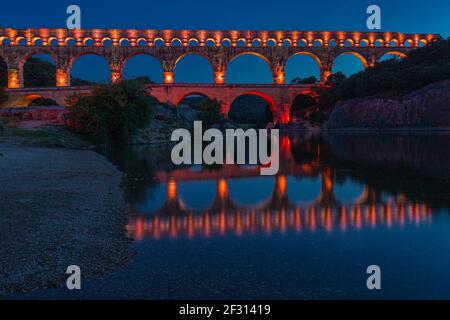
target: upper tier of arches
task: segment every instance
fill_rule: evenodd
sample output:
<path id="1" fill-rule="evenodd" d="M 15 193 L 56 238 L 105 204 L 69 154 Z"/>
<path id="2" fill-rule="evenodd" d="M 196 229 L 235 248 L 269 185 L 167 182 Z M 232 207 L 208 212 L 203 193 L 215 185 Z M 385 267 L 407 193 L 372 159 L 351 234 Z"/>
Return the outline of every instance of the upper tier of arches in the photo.
<path id="1" fill-rule="evenodd" d="M 114 29 L 78 29 L 74 30 L 41 28 L 35 29 L 22 29 L 0 28 L 0 44 L 7 45 L 50 46 L 242 46 L 246 47 L 299 46 L 346 46 L 357 47 L 361 46 L 408 47 L 420 47 L 442 37 L 437 34 L 407 34 L 396 32 L 354 32 L 332 31 L 278 31 L 226 30 L 156 30 L 152 29 L 142 30 L 130 29 L 126 30 Z"/>

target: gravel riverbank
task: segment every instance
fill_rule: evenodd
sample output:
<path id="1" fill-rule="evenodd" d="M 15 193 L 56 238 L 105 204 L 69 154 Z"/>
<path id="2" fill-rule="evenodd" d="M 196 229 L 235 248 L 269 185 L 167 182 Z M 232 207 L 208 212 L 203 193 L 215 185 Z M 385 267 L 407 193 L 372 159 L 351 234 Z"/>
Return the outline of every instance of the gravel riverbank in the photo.
<path id="1" fill-rule="evenodd" d="M 68 265 L 77 265 L 81 267 L 82 279 L 100 276 L 118 268 L 126 263 L 130 258 L 129 243 L 125 233 L 127 218 L 126 208 L 120 186 L 122 174 L 102 156 L 92 151 L 27 147 L 9 144 L 0 144 L 0 289 L 0 293 L 17 292 L 61 285 L 65 283 L 67 276 L 65 272 Z"/>

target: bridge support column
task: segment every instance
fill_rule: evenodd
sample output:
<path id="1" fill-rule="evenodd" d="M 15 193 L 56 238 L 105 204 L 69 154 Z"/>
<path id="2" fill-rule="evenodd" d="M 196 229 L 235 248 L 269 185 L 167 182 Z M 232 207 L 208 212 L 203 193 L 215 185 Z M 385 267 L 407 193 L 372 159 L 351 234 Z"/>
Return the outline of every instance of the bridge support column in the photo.
<path id="1" fill-rule="evenodd" d="M 56 73 L 56 86 L 59 87 L 66 87 L 71 85 L 70 80 L 70 72 L 68 68 L 57 68 Z"/>
<path id="2" fill-rule="evenodd" d="M 226 103 L 222 102 L 221 103 L 221 112 L 222 116 L 226 119 L 228 119 L 228 114 L 230 110 L 230 105 Z"/>
<path id="3" fill-rule="evenodd" d="M 123 65 L 122 61 L 116 59 L 112 61 L 110 65 L 111 81 L 112 83 L 116 83 L 122 80 Z"/>
<path id="4" fill-rule="evenodd" d="M 273 82 L 276 84 L 284 84 L 285 82 L 285 62 L 283 58 L 281 57 L 276 57 L 272 62 L 272 66 Z"/>
<path id="5" fill-rule="evenodd" d="M 327 81 L 327 80 L 332 74 L 332 72 L 331 68 L 326 68 L 328 69 L 323 69 L 321 72 L 321 76 L 320 83 L 323 84 Z"/>
<path id="6" fill-rule="evenodd" d="M 224 84 L 225 80 L 225 72 L 218 70 L 220 71 L 215 70 L 214 73 L 214 80 L 215 84 Z"/>
<path id="7" fill-rule="evenodd" d="M 175 83 L 174 82 L 174 72 L 172 71 L 165 71 L 164 74 L 164 83 L 169 84 Z"/>
<path id="8" fill-rule="evenodd" d="M 23 68 L 22 70 L 19 68 L 8 68 L 7 73 L 8 71 L 8 88 L 12 89 L 17 88 L 22 88 L 24 87 L 23 74 Z"/>

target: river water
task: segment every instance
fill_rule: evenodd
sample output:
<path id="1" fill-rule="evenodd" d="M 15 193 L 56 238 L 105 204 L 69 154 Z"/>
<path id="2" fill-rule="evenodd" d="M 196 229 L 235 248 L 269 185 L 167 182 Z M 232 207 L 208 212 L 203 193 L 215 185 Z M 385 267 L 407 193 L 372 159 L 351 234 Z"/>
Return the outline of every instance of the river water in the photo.
<path id="1" fill-rule="evenodd" d="M 280 138 L 280 170 L 276 176 L 260 176 L 258 167 L 230 165 L 209 167 L 196 166 L 174 167 L 170 161 L 170 149 L 143 146 L 107 152 L 107 156 L 125 173 L 124 190 L 130 213 L 128 225 L 124 228 L 133 241 L 129 248 L 136 254 L 128 265 L 101 279 L 83 281 L 81 291 L 69 291 L 65 287 L 35 291 L 21 296 L 29 298 L 77 298 L 226 299 L 283 299 L 450 298 L 450 134 L 365 134 L 359 133 L 321 136 L 290 135 Z M 379 265 L 381 272 L 381 290 L 367 290 L 368 265 Z"/>

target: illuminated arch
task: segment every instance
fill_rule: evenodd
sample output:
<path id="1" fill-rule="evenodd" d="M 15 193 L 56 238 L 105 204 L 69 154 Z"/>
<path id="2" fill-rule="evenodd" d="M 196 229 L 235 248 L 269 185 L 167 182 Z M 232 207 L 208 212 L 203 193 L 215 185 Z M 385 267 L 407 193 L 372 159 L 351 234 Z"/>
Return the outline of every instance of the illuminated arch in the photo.
<path id="1" fill-rule="evenodd" d="M 170 45 L 173 46 L 182 46 L 182 40 L 178 38 L 174 37 L 176 38 L 172 38 L 170 42 Z"/>
<path id="2" fill-rule="evenodd" d="M 228 38 L 223 38 L 220 43 L 221 46 L 231 46 L 232 43 L 230 39 Z"/>
<path id="3" fill-rule="evenodd" d="M 25 37 L 17 37 L 15 41 L 15 44 L 18 46 L 23 46 L 27 45 L 27 41 Z"/>
<path id="4" fill-rule="evenodd" d="M 105 81 L 109 83 L 111 78 L 111 72 L 109 64 L 107 59 L 103 56 L 93 51 L 89 50 L 81 53 L 73 57 L 72 58 L 69 62 L 69 69 L 71 73 L 73 72 L 73 68 L 79 60 L 81 58 L 87 56 L 93 56 L 97 57 L 95 59 L 99 58 L 105 63 L 102 63 L 105 68 L 107 75 L 107 77 L 105 73 L 105 78 L 94 80 L 89 80 L 92 81 L 100 81 L 107 80 Z M 97 61 L 95 64 L 96 67 L 102 67 Z M 78 77 L 84 79 L 82 80 L 87 80 L 82 78 L 84 77 L 79 75 L 78 75 Z M 90 68 L 83 68 L 85 70 Z M 94 65 L 94 63 L 91 64 Z M 95 73 L 98 74 L 98 72 Z"/>
<path id="5" fill-rule="evenodd" d="M 341 53 L 337 56 L 336 56 L 335 60 L 340 57 L 338 56 L 347 55 L 352 55 L 357 58 L 359 59 L 362 64 L 364 68 L 364 69 L 368 67 L 368 63 L 366 59 L 359 53 L 354 51 L 346 51 Z M 333 64 L 334 66 L 334 62 L 333 60 Z"/>
<path id="6" fill-rule="evenodd" d="M 112 39 L 109 37 L 106 37 L 102 38 L 101 42 L 102 46 L 111 46 L 112 44 Z"/>
<path id="7" fill-rule="evenodd" d="M 427 45 L 428 43 L 428 41 L 424 39 L 420 39 L 418 42 L 419 47 L 422 47 Z"/>
<path id="8" fill-rule="evenodd" d="M 235 101 L 237 99 L 242 96 L 248 95 L 252 95 L 257 96 L 261 98 L 268 104 L 271 111 L 275 119 L 275 117 L 277 109 L 276 103 L 273 98 L 269 95 L 265 93 L 259 91 L 253 90 L 250 91 L 244 92 L 239 94 L 235 96 L 231 99 L 230 110 L 231 112 L 231 107 Z"/>
<path id="9" fill-rule="evenodd" d="M 10 41 L 9 37 L 5 36 L 1 36 L 3 37 L 0 37 L 0 45 L 10 45 Z"/>
<path id="10" fill-rule="evenodd" d="M 59 41 L 58 41 L 57 37 L 50 37 L 48 40 L 48 45 L 51 46 L 57 46 L 59 45 Z"/>
<path id="11" fill-rule="evenodd" d="M 361 39 L 359 42 L 359 46 L 362 47 L 368 47 L 370 43 L 368 39 Z"/>
<path id="12" fill-rule="evenodd" d="M 211 47 L 216 46 L 216 43 L 215 39 L 211 38 L 207 38 L 205 41 L 205 46 L 209 46 Z"/>
<path id="13" fill-rule="evenodd" d="M 398 47 L 399 45 L 399 41 L 396 39 L 391 39 L 389 42 L 389 47 Z"/>
<path id="14" fill-rule="evenodd" d="M 188 41 L 188 46 L 193 47 L 197 47 L 199 44 L 199 42 L 197 38 L 190 38 Z"/>
<path id="15" fill-rule="evenodd" d="M 269 38 L 266 42 L 266 46 L 272 47 L 276 46 L 277 42 L 275 38 Z"/>
<path id="16" fill-rule="evenodd" d="M 163 39 L 159 37 L 157 38 L 155 38 L 153 42 L 154 45 L 157 46 L 164 46 L 165 44 L 165 43 L 164 39 Z"/>
<path id="17" fill-rule="evenodd" d="M 32 44 L 35 46 L 42 46 L 42 38 L 40 37 L 34 37 L 32 40 Z M 39 43 L 40 41 L 40 45 Z"/>
<path id="18" fill-rule="evenodd" d="M 191 92 L 187 94 L 185 94 L 180 98 L 176 104 L 177 106 L 181 104 L 182 101 L 191 96 L 201 96 L 206 99 L 210 100 L 214 100 L 211 97 L 204 93 L 195 91 L 196 92 Z"/>
<path id="19" fill-rule="evenodd" d="M 125 79 L 132 78 L 136 76 L 147 76 L 156 83 L 163 83 L 163 69 L 160 60 L 155 56 L 149 53 L 142 50 L 138 50 L 137 52 L 134 52 L 126 57 L 123 63 L 123 75 Z M 136 58 L 136 64 L 129 64 L 130 60 L 133 60 L 133 58 Z M 134 74 L 129 74 L 128 72 L 130 68 L 132 69 Z M 141 66 L 145 65 L 145 67 Z"/>
<path id="20" fill-rule="evenodd" d="M 127 38 L 123 38 L 119 39 L 119 46 L 130 46 L 130 40 Z"/>
<path id="21" fill-rule="evenodd" d="M 31 94 L 24 96 L 21 100 L 18 106 L 29 106 L 30 103 L 35 100 L 39 98 L 45 98 L 41 95 L 37 94 Z"/>
<path id="22" fill-rule="evenodd" d="M 320 39 L 314 39 L 313 46 L 316 47 L 322 47 L 324 42 L 323 40 L 319 38 Z"/>
<path id="23" fill-rule="evenodd" d="M 225 79 L 227 83 L 266 83 L 268 84 L 273 83 L 272 65 L 269 59 L 265 56 L 259 53 L 250 51 L 246 51 L 236 55 L 232 57 L 227 66 Z M 237 59 L 244 56 L 253 56 L 258 58 L 260 60 L 248 60 L 249 64 L 242 65 L 238 69 L 239 64 L 240 63 L 236 64 Z M 254 77 L 256 75 L 252 72 L 248 73 L 252 66 L 256 67 L 256 70 L 261 70 L 263 76 Z M 261 64 L 260 61 L 264 61 L 266 63 Z M 242 80 L 243 77 L 248 79 Z"/>
<path id="24" fill-rule="evenodd" d="M 294 54 L 289 57 L 286 63 L 285 69 L 286 79 L 288 82 L 297 77 L 301 76 L 301 74 L 298 74 L 298 71 L 302 71 L 306 69 L 302 68 L 297 68 L 300 70 L 293 70 L 292 64 L 295 63 L 295 57 L 301 56 L 305 56 L 311 58 L 315 63 L 315 65 L 317 73 L 313 74 L 305 75 L 305 77 L 312 76 L 314 75 L 319 81 L 320 79 L 322 67 L 322 64 L 319 58 L 314 54 L 309 52 L 303 51 Z M 303 65 L 303 61 L 299 61 L 302 63 Z M 308 63 L 308 61 L 305 62 Z"/>
<path id="25" fill-rule="evenodd" d="M 206 55 L 199 53 L 188 52 L 178 57 L 175 63 L 174 74 L 175 83 L 213 83 L 214 75 L 211 63 Z M 184 64 L 181 64 L 183 59 L 188 57 L 191 68 L 195 67 L 197 72 L 192 72 L 192 70 L 184 69 L 185 68 Z M 192 80 L 193 75 L 196 79 L 198 78 L 203 78 L 206 80 Z M 204 67 L 206 67 L 208 69 L 206 74 Z M 180 81 L 180 73 L 181 71 L 181 78 L 185 79 Z M 198 59 L 199 56 L 202 59 Z"/>
<path id="26" fill-rule="evenodd" d="M 71 37 L 66 37 L 64 40 L 65 47 L 66 46 L 74 46 L 76 45 L 76 41 L 75 38 Z"/>
<path id="27" fill-rule="evenodd" d="M 379 57 L 378 61 L 382 61 L 382 59 L 388 55 L 392 55 L 396 56 L 401 59 L 403 59 L 407 57 L 407 54 L 403 52 L 399 51 L 390 51 L 385 53 L 384 53 Z"/>
<path id="28" fill-rule="evenodd" d="M 146 39 L 141 37 L 142 38 L 138 38 L 136 41 L 137 46 L 142 46 L 140 47 L 148 46 L 148 43 Z"/>

